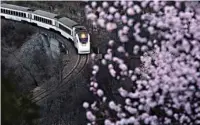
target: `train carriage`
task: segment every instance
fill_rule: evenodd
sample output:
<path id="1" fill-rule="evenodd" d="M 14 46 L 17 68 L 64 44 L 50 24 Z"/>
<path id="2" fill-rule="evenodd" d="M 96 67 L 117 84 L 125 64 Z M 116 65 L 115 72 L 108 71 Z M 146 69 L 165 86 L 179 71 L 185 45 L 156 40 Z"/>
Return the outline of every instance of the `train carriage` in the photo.
<path id="1" fill-rule="evenodd" d="M 18 21 L 23 21 L 30 22 L 30 19 L 28 18 L 29 10 L 31 8 L 25 7 L 24 7 L 8 4 L 3 4 L 2 2 L 1 7 L 1 17 L 8 19 L 10 19 Z"/>
<path id="2" fill-rule="evenodd" d="M 31 23 L 34 23 L 41 27 L 43 27 L 47 29 L 52 29 L 56 30 L 55 21 L 54 17 L 58 16 L 57 15 L 57 14 L 50 13 L 45 11 L 40 10 L 36 10 L 32 12 L 31 17 Z"/>
<path id="3" fill-rule="evenodd" d="M 63 34 L 61 35 L 68 37 L 66 38 L 73 40 L 71 41 L 75 40 L 73 38 L 73 26 L 78 25 L 76 24 L 79 24 L 74 21 L 70 19 L 65 17 L 60 17 L 62 18 L 57 18 L 58 22 L 59 31 Z"/>
<path id="4" fill-rule="evenodd" d="M 1 6 L 1 14 L 0 12 L 1 17 L 5 17 L 3 18 L 19 21 L 25 21 L 27 22 L 36 24 L 41 27 L 48 29 L 51 29 L 60 32 L 63 37 L 70 39 L 74 42 L 74 46 L 76 47 L 79 54 L 89 54 L 90 52 L 90 36 L 85 27 L 80 25 L 76 22 L 68 18 L 60 16 L 56 14 L 40 10 L 34 10 L 30 8 L 26 7 L 17 6 L 17 5 L 6 4 L 2 3 Z"/>

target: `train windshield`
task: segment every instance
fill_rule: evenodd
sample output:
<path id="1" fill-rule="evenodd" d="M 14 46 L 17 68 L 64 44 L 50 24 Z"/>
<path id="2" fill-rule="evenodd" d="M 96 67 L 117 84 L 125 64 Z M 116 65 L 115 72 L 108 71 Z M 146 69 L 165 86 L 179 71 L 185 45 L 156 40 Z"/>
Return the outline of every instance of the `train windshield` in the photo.
<path id="1" fill-rule="evenodd" d="M 88 42 L 88 36 L 87 32 L 82 32 L 78 33 L 78 34 L 80 42 L 84 44 Z"/>

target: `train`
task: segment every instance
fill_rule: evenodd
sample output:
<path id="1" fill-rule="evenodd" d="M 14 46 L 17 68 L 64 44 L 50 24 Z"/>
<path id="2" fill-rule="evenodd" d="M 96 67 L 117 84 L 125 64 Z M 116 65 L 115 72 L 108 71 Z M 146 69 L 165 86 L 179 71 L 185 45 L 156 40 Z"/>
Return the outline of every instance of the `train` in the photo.
<path id="1" fill-rule="evenodd" d="M 73 41 L 74 45 L 77 50 L 78 54 L 89 54 L 90 52 L 90 35 L 87 30 L 85 26 L 83 26 L 72 20 L 66 17 L 56 14 L 48 12 L 42 10 L 38 10 L 27 7 L 23 7 L 21 6 L 4 3 L 2 3 L 1 6 L 1 14 L 0 12 L 1 18 L 3 18 L 18 21 L 34 24 L 40 27 L 46 28 L 46 29 L 55 31 L 60 33 L 61 35 L 70 40 Z"/>

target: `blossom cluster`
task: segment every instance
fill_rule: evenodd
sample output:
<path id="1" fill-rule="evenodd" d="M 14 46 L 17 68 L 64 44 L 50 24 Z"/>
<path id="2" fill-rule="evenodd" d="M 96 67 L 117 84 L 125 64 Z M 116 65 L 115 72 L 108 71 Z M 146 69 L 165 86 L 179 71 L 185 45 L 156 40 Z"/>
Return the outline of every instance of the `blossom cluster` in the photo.
<path id="1" fill-rule="evenodd" d="M 91 104 L 84 102 L 83 107 L 86 108 L 86 115 L 89 122 L 88 125 L 94 124 L 117 125 L 126 125 L 130 124 L 139 125 L 170 125 L 174 124 L 189 125 L 193 125 L 200 124 L 200 3 L 196 2 L 172 2 L 158 1 L 136 1 L 92 2 L 86 6 L 86 14 L 88 19 L 92 21 L 93 25 L 97 25 L 105 29 L 109 32 L 117 32 L 119 41 L 115 40 L 108 41 L 108 48 L 100 64 L 98 63 L 93 66 L 90 89 L 96 97 L 96 100 Z M 106 67 L 109 79 L 117 79 L 120 83 L 116 83 L 116 86 L 120 86 L 116 90 L 120 97 L 112 96 L 110 94 L 99 80 L 98 77 L 105 74 L 99 71 Z M 129 63 L 126 60 L 132 55 L 140 55 L 141 66 L 136 68 L 131 68 Z M 131 51 L 127 49 L 127 46 L 132 47 Z M 125 85 L 129 84 L 129 88 L 123 86 Z"/>

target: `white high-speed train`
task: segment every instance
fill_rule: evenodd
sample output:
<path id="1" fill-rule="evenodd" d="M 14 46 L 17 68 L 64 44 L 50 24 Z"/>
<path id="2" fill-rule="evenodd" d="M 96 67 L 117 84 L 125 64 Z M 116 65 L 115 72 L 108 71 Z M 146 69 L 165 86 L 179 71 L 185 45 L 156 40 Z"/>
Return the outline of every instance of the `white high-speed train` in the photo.
<path id="1" fill-rule="evenodd" d="M 60 16 L 56 14 L 55 14 L 40 10 L 36 10 L 26 7 L 2 3 L 1 6 L 1 14 L 0 12 L 1 18 L 12 19 L 10 20 L 21 21 L 36 24 L 36 25 L 47 29 L 52 30 L 59 32 L 60 32 L 60 34 L 66 38 L 71 40 L 74 42 L 74 46 L 77 48 L 78 54 L 89 54 L 90 52 L 90 36 L 85 27 L 80 25 L 76 22 L 68 18 Z"/>

